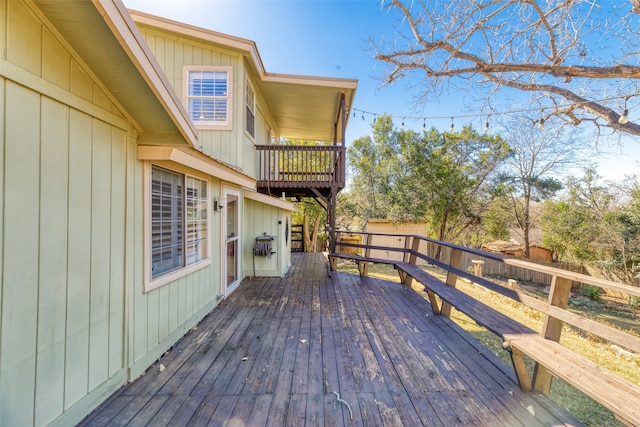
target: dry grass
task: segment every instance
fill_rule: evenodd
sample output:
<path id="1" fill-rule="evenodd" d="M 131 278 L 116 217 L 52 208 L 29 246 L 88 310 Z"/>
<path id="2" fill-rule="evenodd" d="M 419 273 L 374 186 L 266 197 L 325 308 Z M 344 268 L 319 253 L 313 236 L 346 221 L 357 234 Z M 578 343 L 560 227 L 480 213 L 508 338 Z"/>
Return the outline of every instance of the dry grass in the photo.
<path id="1" fill-rule="evenodd" d="M 568 348 L 634 383 L 640 384 L 640 357 L 621 353 L 604 340 L 587 334 L 570 326 L 564 326 L 561 343 Z M 593 426 L 622 426 L 611 412 L 563 381 L 555 379 L 553 383 L 551 394 L 552 399 L 567 409 L 583 423 Z M 541 331 L 545 315 L 520 303 L 490 291 L 480 286 L 459 280 L 457 288 L 536 331 Z M 576 299 L 570 308 L 584 316 L 600 320 L 604 319 L 607 324 L 637 335 L 640 330 L 640 319 L 638 313 L 624 312 L 609 308 L 605 305 Z M 502 340 L 477 324 L 467 316 L 454 310 L 451 317 L 454 321 L 507 363 L 511 363 L 508 353 L 502 349 Z M 397 272 L 389 265 L 371 265 L 368 276 L 399 283 Z M 346 264 L 340 270 L 358 275 L 357 267 Z M 429 272 L 444 279 L 444 271 L 430 268 Z M 527 360 L 530 373 L 533 369 L 533 361 Z M 415 291 L 422 292 L 422 286 L 414 284 Z M 534 289 L 533 294 L 541 294 Z"/>

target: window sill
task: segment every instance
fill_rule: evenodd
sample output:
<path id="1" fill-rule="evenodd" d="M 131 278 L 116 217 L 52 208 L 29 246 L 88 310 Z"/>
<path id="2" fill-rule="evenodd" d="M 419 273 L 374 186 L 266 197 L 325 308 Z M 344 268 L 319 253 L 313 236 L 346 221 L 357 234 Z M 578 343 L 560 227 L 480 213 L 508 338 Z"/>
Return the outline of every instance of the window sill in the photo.
<path id="1" fill-rule="evenodd" d="M 146 293 L 173 282 L 179 279 L 211 265 L 211 259 L 209 258 L 186 267 L 184 267 L 166 274 L 152 280 L 145 279 L 144 289 L 144 293 Z"/>
<path id="2" fill-rule="evenodd" d="M 207 124 L 199 124 L 194 122 L 194 124 L 197 130 L 229 130 L 229 131 L 233 130 L 233 126 L 230 124 L 213 125 Z"/>

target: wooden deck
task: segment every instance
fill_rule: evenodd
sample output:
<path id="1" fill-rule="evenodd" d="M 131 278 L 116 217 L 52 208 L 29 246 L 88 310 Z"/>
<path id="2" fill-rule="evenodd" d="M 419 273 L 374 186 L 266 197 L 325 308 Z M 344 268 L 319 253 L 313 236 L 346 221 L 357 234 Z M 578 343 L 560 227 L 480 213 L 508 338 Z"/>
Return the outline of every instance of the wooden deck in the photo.
<path id="1" fill-rule="evenodd" d="M 294 254 L 294 265 L 287 279 L 267 278 L 248 280 L 138 380 L 124 387 L 84 420 L 81 425 L 218 426 L 303 426 L 406 426 L 469 425 L 504 426 L 579 425 L 576 421 L 542 395 L 520 392 L 511 369 L 447 318 L 432 315 L 429 303 L 417 293 L 398 284 L 336 272 L 327 277 L 327 262 L 321 254 Z"/>

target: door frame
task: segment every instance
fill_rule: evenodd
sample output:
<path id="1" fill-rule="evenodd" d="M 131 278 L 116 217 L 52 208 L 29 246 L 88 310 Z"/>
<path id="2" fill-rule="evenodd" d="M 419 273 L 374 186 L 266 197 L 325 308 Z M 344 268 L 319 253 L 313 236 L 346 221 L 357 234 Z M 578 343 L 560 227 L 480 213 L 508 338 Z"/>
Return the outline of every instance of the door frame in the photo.
<path id="1" fill-rule="evenodd" d="M 221 281 L 221 293 L 226 297 L 236 289 L 240 282 L 241 278 L 242 242 L 241 235 L 242 237 L 241 192 L 236 188 L 223 186 L 221 193 L 221 203 L 222 207 L 221 218 L 221 257 L 220 261 Z M 228 205 L 234 198 L 236 206 L 235 213 L 236 217 L 235 222 L 236 231 L 231 239 L 228 234 L 229 214 Z M 235 243 L 233 247 L 235 274 L 235 280 L 228 282 L 229 253 L 228 250 L 228 243 Z"/>

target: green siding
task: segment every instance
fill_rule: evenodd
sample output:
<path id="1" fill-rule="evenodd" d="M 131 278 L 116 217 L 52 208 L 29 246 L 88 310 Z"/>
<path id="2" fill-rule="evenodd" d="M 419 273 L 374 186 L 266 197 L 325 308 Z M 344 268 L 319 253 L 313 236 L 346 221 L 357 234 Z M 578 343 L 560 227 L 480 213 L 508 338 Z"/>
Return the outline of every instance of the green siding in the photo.
<path id="1" fill-rule="evenodd" d="M 111 226 L 110 235 L 109 309 L 108 354 L 109 360 L 108 377 L 112 377 L 125 367 L 124 352 L 125 279 L 125 258 L 126 246 L 125 242 L 126 224 L 126 201 L 124 196 L 126 192 L 126 152 L 127 134 L 122 129 L 111 128 L 111 189 L 110 193 L 111 201 L 110 222 Z"/>
<path id="2" fill-rule="evenodd" d="M 34 415 L 33 397 L 35 393 L 36 349 L 38 310 L 38 263 L 40 184 L 39 174 L 40 134 L 38 126 L 33 125 L 38 122 L 40 114 L 40 97 L 34 92 L 9 82 L 6 87 L 7 102 L 5 116 L 6 123 L 11 125 L 5 129 L 5 151 L 4 174 L 5 183 L 4 206 L 4 234 L 2 336 L 0 358 L 2 365 L 0 369 L 2 405 L 0 409 L 0 425 L 31 425 Z"/>
<path id="3" fill-rule="evenodd" d="M 37 351 L 36 414 L 35 425 L 42 425 L 51 421 L 64 410 L 64 394 L 59 392 L 64 389 L 65 357 L 65 336 L 67 301 L 67 236 L 68 232 L 67 211 L 68 187 L 68 156 L 69 112 L 66 107 L 47 98 L 42 98 L 42 117 L 47 117 L 42 126 L 42 134 L 61 143 L 55 144 L 41 143 L 40 209 L 43 214 L 40 219 L 40 251 L 39 268 L 40 276 L 39 293 Z"/>
<path id="4" fill-rule="evenodd" d="M 276 240 L 273 243 L 273 250 L 277 253 L 270 258 L 264 257 L 255 257 L 255 271 L 257 276 L 283 276 L 286 272 L 286 265 L 289 260 L 288 252 L 283 250 L 284 234 L 284 217 L 288 212 L 276 207 L 263 204 L 250 199 L 244 199 L 245 203 L 244 208 L 244 225 L 243 260 L 242 265 L 244 269 L 244 276 L 253 276 L 254 272 L 254 264 L 253 249 L 255 242 L 255 237 L 265 234 L 276 236 Z M 282 224 L 277 223 L 282 220 Z"/>
<path id="5" fill-rule="evenodd" d="M 188 41 L 185 39 L 166 36 L 157 31 L 146 28 L 141 28 L 141 32 L 180 99 L 183 99 L 183 66 L 195 65 L 212 66 L 233 66 L 233 90 L 232 130 L 200 130 L 199 135 L 199 149 L 213 158 L 238 167 L 248 174 L 253 176 L 255 167 L 255 151 L 251 142 L 244 134 L 244 92 L 245 72 L 243 59 L 239 54 Z M 266 125 L 262 123 L 258 123 L 257 143 L 264 143 L 264 137 Z M 263 116 L 257 116 L 258 120 Z"/>
<path id="6" fill-rule="evenodd" d="M 91 261 L 91 140 L 92 125 L 90 117 L 72 109 L 70 116 L 69 163 L 69 202 L 68 221 L 69 225 L 68 246 L 68 268 L 69 272 L 67 294 L 67 326 L 65 396 L 65 409 L 69 408 L 88 393 L 89 340 Z"/>
<path id="7" fill-rule="evenodd" d="M 16 1 L 8 1 L 7 18 L 7 48 L 6 50 L 7 60 L 36 75 L 40 75 L 41 70 L 42 34 L 42 25 L 36 17 L 22 2 Z"/>
<path id="8" fill-rule="evenodd" d="M 0 0 L 0 22 L 5 30 L 0 32 L 0 45 L 11 70 L 44 79 L 28 79 L 30 88 L 12 82 L 9 75 L 0 77 L 0 233 L 1 288 L 0 305 L 0 425 L 73 425 L 127 379 L 131 380 L 143 372 L 214 307 L 221 292 L 220 215 L 211 212 L 211 265 L 152 291 L 144 293 L 144 185 L 144 163 L 137 160 L 137 130 L 103 86 L 51 27 L 30 10 L 32 3 Z M 244 68 L 239 55 L 158 37 L 152 41 L 159 61 L 181 97 L 182 65 L 188 63 L 234 66 L 234 131 L 203 133 L 203 150 L 216 158 L 241 167 L 248 146 L 243 140 L 243 104 Z M 246 255 L 247 242 L 264 231 L 282 236 L 277 223 L 284 211 L 250 201 L 243 227 L 245 254 L 242 261 L 245 270 L 251 266 Z M 209 180 L 211 197 L 220 197 L 221 181 L 213 177 Z M 264 271 L 277 271 L 280 258 L 268 261 Z M 67 91 L 51 91 L 48 82 Z"/>

